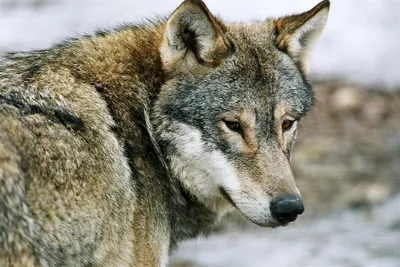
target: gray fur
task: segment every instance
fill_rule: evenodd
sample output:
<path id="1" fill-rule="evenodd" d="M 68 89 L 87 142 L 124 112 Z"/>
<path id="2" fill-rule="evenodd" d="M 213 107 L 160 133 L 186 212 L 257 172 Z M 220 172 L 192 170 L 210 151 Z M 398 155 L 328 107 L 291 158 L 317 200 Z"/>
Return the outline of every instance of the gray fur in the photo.
<path id="1" fill-rule="evenodd" d="M 313 93 L 303 69 L 301 58 L 292 56 L 286 47 L 297 30 L 317 13 L 329 7 L 329 2 L 325 1 L 310 12 L 278 22 L 272 19 L 252 24 L 226 24 L 212 16 L 202 1 L 190 0 L 184 2 L 169 19 L 143 25 L 124 27 L 113 32 L 105 32 L 72 40 L 48 50 L 9 54 L 0 64 L 0 266 L 165 266 L 168 252 L 173 250 L 180 241 L 210 233 L 223 215 L 236 208 L 252 221 L 263 226 L 280 226 L 269 212 L 269 202 L 282 194 L 298 194 L 289 165 L 290 152 L 297 136 L 297 124 L 285 133 L 280 129 L 284 114 L 278 113 L 282 107 L 289 108 L 293 120 L 300 121 L 313 105 Z M 227 116 L 239 117 L 243 128 L 235 134 L 225 126 Z"/>

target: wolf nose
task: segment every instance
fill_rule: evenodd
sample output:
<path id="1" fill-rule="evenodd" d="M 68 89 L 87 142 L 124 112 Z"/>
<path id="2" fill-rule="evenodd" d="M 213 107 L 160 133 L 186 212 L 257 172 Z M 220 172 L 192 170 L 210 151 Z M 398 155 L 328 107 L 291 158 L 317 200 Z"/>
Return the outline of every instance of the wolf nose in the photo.
<path id="1" fill-rule="evenodd" d="M 277 198 L 271 203 L 270 209 L 273 216 L 278 222 L 283 223 L 287 223 L 296 220 L 297 216 L 303 213 L 304 212 L 304 208 L 303 203 L 300 197 L 298 196 L 289 195 L 285 195 Z"/>

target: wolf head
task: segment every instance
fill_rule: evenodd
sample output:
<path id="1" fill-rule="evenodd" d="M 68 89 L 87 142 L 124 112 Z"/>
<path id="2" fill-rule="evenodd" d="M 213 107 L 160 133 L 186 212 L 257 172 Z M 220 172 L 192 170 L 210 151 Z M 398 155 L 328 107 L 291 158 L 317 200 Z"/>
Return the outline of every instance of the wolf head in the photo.
<path id="1" fill-rule="evenodd" d="M 294 220 L 304 209 L 290 166 L 290 155 L 295 142 L 300 122 L 313 105 L 313 92 L 306 79 L 309 53 L 325 25 L 329 9 L 329 1 L 324 1 L 306 13 L 249 24 L 225 24 L 212 15 L 201 0 L 188 0 L 175 10 L 166 23 L 164 30 L 164 38 L 160 51 L 166 79 L 152 112 L 152 119 L 156 139 L 170 169 L 188 191 L 216 213 L 222 215 L 231 209 L 237 208 L 242 214 L 256 224 L 267 226 L 283 225 Z"/>

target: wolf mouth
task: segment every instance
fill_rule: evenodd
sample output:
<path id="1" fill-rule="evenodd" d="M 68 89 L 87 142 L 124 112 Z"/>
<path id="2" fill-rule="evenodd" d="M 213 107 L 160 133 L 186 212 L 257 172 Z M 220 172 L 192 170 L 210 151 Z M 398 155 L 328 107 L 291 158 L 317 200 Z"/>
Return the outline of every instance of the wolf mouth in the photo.
<path id="1" fill-rule="evenodd" d="M 236 205 L 235 203 L 227 192 L 224 188 L 220 186 L 219 189 L 220 192 L 223 197 L 237 209 L 240 210 Z"/>
<path id="2" fill-rule="evenodd" d="M 290 222 L 281 222 L 283 223 L 275 222 L 261 223 L 247 216 L 235 203 L 228 193 L 222 186 L 218 187 L 219 190 L 224 199 L 225 199 L 241 213 L 242 215 L 253 223 L 259 226 L 264 227 L 272 227 L 270 228 L 283 227 L 289 225 Z"/>

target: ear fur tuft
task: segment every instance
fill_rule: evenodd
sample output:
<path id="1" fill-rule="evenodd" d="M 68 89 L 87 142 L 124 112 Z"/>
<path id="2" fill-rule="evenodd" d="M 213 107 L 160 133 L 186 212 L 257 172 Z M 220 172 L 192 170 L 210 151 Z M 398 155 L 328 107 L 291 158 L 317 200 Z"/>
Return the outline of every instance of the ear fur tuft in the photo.
<path id="1" fill-rule="evenodd" d="M 309 11 L 301 14 L 281 18 L 276 21 L 277 43 L 278 47 L 289 54 L 305 73 L 307 73 L 309 68 L 308 63 L 311 51 L 314 47 L 324 28 L 327 20 L 330 6 L 329 0 L 325 0 Z"/>
<path id="2" fill-rule="evenodd" d="M 214 67 L 219 65 L 230 53 L 232 44 L 224 32 L 224 26 L 213 17 L 203 2 L 199 0 L 187 0 L 180 5 L 173 13 L 168 20 L 165 27 L 163 44 L 160 50 L 164 68 L 168 71 L 180 70 L 185 69 L 193 72 L 202 67 Z"/>

